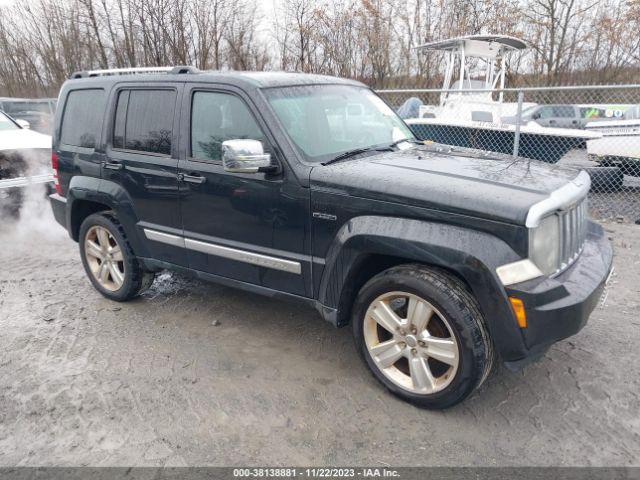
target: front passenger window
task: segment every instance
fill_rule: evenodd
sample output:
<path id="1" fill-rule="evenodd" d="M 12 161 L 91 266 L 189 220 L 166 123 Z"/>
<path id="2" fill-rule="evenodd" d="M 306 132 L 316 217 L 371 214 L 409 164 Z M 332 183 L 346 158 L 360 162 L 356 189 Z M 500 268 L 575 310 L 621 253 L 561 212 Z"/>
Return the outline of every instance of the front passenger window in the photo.
<path id="1" fill-rule="evenodd" d="M 239 97 L 229 94 L 210 92 L 195 92 L 192 99 L 191 126 L 191 157 L 204 160 L 220 161 L 222 157 L 222 141 L 234 139 L 249 139 L 262 141 L 266 151 L 267 146 L 262 132 L 246 104 Z"/>

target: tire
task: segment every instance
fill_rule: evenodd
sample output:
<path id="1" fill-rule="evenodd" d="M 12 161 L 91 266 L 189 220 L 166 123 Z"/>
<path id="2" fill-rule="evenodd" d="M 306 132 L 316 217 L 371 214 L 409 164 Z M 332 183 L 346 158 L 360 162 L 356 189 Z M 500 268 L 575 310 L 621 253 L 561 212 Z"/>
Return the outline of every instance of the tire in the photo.
<path id="1" fill-rule="evenodd" d="M 591 191 L 597 193 L 613 193 L 621 191 L 623 187 L 624 177 L 622 170 L 618 167 L 594 167 L 585 169 L 590 176 L 591 180 Z"/>
<path id="2" fill-rule="evenodd" d="M 115 301 L 121 302 L 129 300 L 137 296 L 150 287 L 155 277 L 154 274 L 143 270 L 126 237 L 124 230 L 113 212 L 108 211 L 93 214 L 87 217 L 81 224 L 79 234 L 79 246 L 81 259 L 88 277 L 95 288 L 105 297 Z"/>
<path id="3" fill-rule="evenodd" d="M 395 395 L 421 408 L 442 409 L 450 407 L 464 400 L 489 376 L 494 360 L 494 349 L 476 300 L 461 281 L 444 271 L 415 264 L 410 264 L 391 268 L 375 276 L 362 287 L 354 304 L 352 324 L 355 341 L 358 351 L 376 379 Z M 418 329 L 412 331 L 409 320 L 411 316 Z M 381 326 L 381 322 L 393 325 L 391 329 Z M 410 311 L 427 313 L 411 315 Z M 420 317 L 426 327 L 421 326 Z M 430 307 L 432 315 L 427 314 Z M 397 330 L 396 319 L 400 325 Z"/>

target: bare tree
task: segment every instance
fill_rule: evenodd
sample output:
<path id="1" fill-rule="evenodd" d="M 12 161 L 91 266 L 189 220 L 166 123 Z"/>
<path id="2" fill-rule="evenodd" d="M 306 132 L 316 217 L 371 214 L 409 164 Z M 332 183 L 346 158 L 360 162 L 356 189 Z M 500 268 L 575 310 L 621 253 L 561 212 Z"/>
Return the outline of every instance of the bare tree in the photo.
<path id="1" fill-rule="evenodd" d="M 278 7 L 271 22 L 265 19 L 258 0 L 29 0 L 0 8 L 0 95 L 55 95 L 63 81 L 75 70 L 115 67 L 193 64 L 200 68 L 258 70 L 275 68 L 356 78 L 376 87 L 410 86 L 415 87 L 438 86 L 441 80 L 444 61 L 441 53 L 417 53 L 414 47 L 426 42 L 463 35 L 483 33 L 511 34 L 528 39 L 533 48 L 529 54 L 509 57 L 512 84 L 555 84 L 574 81 L 610 82 L 635 81 L 640 71 L 640 0 L 277 0 Z"/>

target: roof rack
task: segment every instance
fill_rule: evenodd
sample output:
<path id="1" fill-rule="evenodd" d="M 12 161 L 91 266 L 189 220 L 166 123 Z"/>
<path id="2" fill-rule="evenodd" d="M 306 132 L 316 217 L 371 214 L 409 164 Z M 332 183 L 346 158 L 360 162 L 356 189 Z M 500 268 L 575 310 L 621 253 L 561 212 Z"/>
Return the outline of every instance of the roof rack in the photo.
<path id="1" fill-rule="evenodd" d="M 144 74 L 164 73 L 169 74 L 192 74 L 199 73 L 200 70 L 192 66 L 177 66 L 171 67 L 139 67 L 127 68 L 105 69 L 75 72 L 71 75 L 71 79 L 119 75 Z"/>

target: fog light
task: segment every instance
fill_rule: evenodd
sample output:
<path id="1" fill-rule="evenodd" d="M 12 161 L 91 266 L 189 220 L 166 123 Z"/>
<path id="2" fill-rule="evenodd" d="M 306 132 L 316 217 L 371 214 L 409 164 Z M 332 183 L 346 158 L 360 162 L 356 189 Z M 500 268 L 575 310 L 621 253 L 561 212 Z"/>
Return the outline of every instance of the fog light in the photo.
<path id="1" fill-rule="evenodd" d="M 526 314 L 523 302 L 521 299 L 514 297 L 508 297 L 520 328 L 527 328 L 527 323 Z"/>

